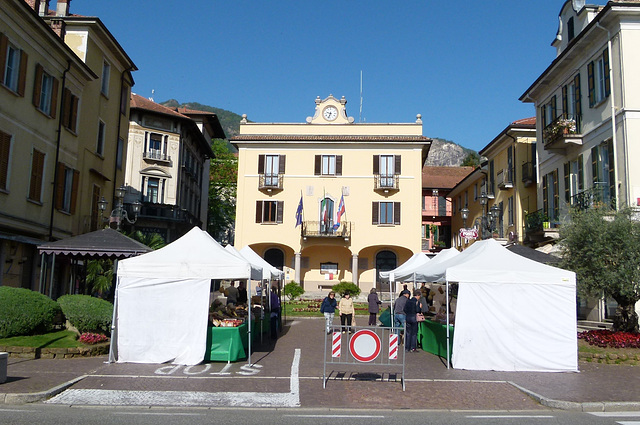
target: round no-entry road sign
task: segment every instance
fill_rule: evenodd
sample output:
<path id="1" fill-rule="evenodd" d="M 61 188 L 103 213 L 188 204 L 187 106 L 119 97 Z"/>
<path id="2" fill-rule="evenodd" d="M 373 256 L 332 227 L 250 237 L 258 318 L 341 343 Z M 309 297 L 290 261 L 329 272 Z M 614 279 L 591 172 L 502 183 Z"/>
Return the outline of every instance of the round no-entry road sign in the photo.
<path id="1" fill-rule="evenodd" d="M 364 329 L 356 332 L 352 337 L 349 344 L 349 349 L 352 356 L 357 360 L 361 362 L 369 362 L 375 359 L 380 354 L 381 348 L 381 342 L 379 336 L 374 332 L 368 329 Z"/>

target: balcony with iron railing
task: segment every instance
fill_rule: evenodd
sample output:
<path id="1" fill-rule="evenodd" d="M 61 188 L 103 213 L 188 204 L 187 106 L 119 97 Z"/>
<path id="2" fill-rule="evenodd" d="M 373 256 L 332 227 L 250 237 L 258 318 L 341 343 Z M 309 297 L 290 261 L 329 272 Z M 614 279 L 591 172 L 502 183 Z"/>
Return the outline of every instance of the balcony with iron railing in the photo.
<path id="1" fill-rule="evenodd" d="M 351 235 L 351 222 L 343 221 L 337 226 L 331 220 L 327 222 L 323 221 L 303 221 L 301 233 L 303 238 L 313 237 L 324 238 L 341 238 L 348 240 Z"/>
<path id="2" fill-rule="evenodd" d="M 258 190 L 265 191 L 269 192 L 274 191 L 279 191 L 283 190 L 283 180 L 284 174 L 260 174 L 259 177 L 259 185 Z"/>
<path id="3" fill-rule="evenodd" d="M 575 195 L 570 198 L 570 206 L 575 209 L 583 211 L 596 206 L 611 209 L 615 209 L 616 207 L 615 197 L 611 195 L 608 183 L 600 183 L 596 182 L 594 187 L 586 190 Z"/>
<path id="4" fill-rule="evenodd" d="M 164 153 L 160 150 L 154 149 L 147 149 L 149 150 L 143 152 L 143 158 L 146 160 L 158 161 L 167 162 L 171 163 L 171 156 Z"/>
<path id="5" fill-rule="evenodd" d="M 379 191 L 385 192 L 394 191 L 399 191 L 399 174 L 388 175 L 378 174 L 374 174 L 374 190 Z"/>
<path id="6" fill-rule="evenodd" d="M 566 118 L 561 116 L 557 118 L 543 129 L 543 145 L 545 150 L 554 150 L 563 149 L 570 145 L 582 145 L 583 141 L 583 136 L 579 133 L 579 129 L 575 119 L 571 118 Z"/>
<path id="7" fill-rule="evenodd" d="M 138 216 L 139 219 L 154 219 L 158 220 L 182 223 L 200 227 L 202 223 L 200 220 L 187 210 L 176 205 L 152 203 L 153 202 L 144 201 Z"/>
<path id="8" fill-rule="evenodd" d="M 496 181 L 499 188 L 503 190 L 513 188 L 513 174 L 511 168 L 506 168 L 498 171 L 496 177 Z"/>
<path id="9" fill-rule="evenodd" d="M 535 164 L 531 161 L 522 164 L 522 180 L 524 187 L 528 187 L 536 183 L 536 179 Z"/>
<path id="10" fill-rule="evenodd" d="M 550 221 L 549 216 L 545 213 L 543 209 L 539 209 L 539 210 L 526 214 L 524 218 L 525 220 L 525 230 L 526 238 L 531 242 L 537 242 L 555 240 L 559 239 L 560 236 L 559 231 L 559 223 Z"/>

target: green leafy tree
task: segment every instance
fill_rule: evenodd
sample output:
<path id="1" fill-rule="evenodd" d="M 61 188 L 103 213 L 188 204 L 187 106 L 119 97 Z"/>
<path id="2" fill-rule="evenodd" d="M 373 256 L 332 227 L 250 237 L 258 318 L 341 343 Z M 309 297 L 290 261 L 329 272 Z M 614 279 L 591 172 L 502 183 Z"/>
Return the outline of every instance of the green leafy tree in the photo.
<path id="1" fill-rule="evenodd" d="M 470 152 L 463 160 L 461 166 L 467 166 L 478 167 L 480 164 L 480 157 L 477 153 L 473 152 Z"/>
<path id="2" fill-rule="evenodd" d="M 361 289 L 357 285 L 352 282 L 341 281 L 337 284 L 332 286 L 332 290 L 338 294 L 349 293 L 351 297 L 355 298 L 361 293 Z"/>
<path id="3" fill-rule="evenodd" d="M 226 142 L 220 139 L 215 139 L 212 144 L 212 149 L 215 155 L 211 162 L 209 193 L 208 228 L 208 232 L 218 241 L 222 243 L 231 243 L 233 230 L 235 221 L 237 169 L 238 164 L 236 155 L 230 151 Z"/>
<path id="4" fill-rule="evenodd" d="M 164 247 L 166 243 L 164 239 L 160 234 L 156 233 L 146 234 L 140 231 L 136 231 L 131 234 L 127 235 L 131 238 L 145 245 L 154 250 Z"/>
<path id="5" fill-rule="evenodd" d="M 616 211 L 612 211 L 602 205 L 582 211 L 571 211 L 571 222 L 564 224 L 561 228 L 561 236 L 563 247 L 561 266 L 576 273 L 579 295 L 597 297 L 606 296 L 614 299 L 618 304 L 613 323 L 614 330 L 632 332 L 638 332 L 638 317 L 635 311 L 635 304 L 640 298 L 640 224 L 629 207 Z"/>
<path id="6" fill-rule="evenodd" d="M 92 294 L 98 295 L 101 298 L 107 298 L 113 283 L 113 261 L 106 259 L 99 259 L 97 260 L 90 260 L 87 264 L 87 274 L 86 279 L 87 283 L 91 289 Z"/>
<path id="7" fill-rule="evenodd" d="M 304 294 L 305 290 L 299 285 L 294 281 L 289 282 L 291 283 L 287 283 L 284 287 L 284 295 L 288 297 L 290 301 L 294 300 L 294 299 L 299 297 Z"/>

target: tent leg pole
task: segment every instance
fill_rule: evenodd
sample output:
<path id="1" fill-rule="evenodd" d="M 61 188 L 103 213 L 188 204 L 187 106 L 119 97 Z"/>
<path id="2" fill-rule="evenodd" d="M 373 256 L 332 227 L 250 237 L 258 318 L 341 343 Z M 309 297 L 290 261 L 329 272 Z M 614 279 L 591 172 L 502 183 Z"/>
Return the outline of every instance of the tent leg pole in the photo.
<path id="1" fill-rule="evenodd" d="M 41 256 L 40 274 L 39 285 L 39 293 L 43 293 L 43 282 L 46 275 L 45 264 L 45 256 L 44 252 Z"/>
<path id="2" fill-rule="evenodd" d="M 248 292 L 248 316 L 247 314 L 248 320 L 248 365 L 250 366 L 252 365 L 251 361 L 252 341 L 252 321 L 251 298 L 251 284 L 252 284 L 250 279 L 248 279 L 246 284 Z"/>
<path id="3" fill-rule="evenodd" d="M 49 298 L 52 298 L 53 292 L 54 277 L 55 265 L 56 254 L 54 252 L 53 256 L 50 273 L 50 281 L 49 294 Z"/>
<path id="4" fill-rule="evenodd" d="M 110 345 L 109 350 L 109 355 L 107 363 L 114 363 L 116 360 L 116 356 L 114 352 L 114 341 L 116 337 L 116 318 L 118 303 L 118 292 L 117 279 L 116 281 L 116 288 L 114 292 L 114 305 L 112 318 L 111 331 Z"/>
<path id="5" fill-rule="evenodd" d="M 450 330 L 449 311 L 450 307 L 449 302 L 449 283 L 447 280 L 446 285 L 446 323 L 447 337 L 446 341 L 447 347 L 447 369 L 450 369 Z"/>

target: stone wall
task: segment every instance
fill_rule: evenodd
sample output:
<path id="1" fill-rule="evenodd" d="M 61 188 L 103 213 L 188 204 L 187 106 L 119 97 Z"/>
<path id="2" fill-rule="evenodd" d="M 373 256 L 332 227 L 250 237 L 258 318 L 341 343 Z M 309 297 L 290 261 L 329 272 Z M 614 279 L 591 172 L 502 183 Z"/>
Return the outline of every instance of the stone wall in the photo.
<path id="1" fill-rule="evenodd" d="M 0 352 L 7 352 L 10 358 L 37 359 L 56 359 L 69 358 L 88 357 L 108 354 L 109 350 L 109 342 L 86 347 L 64 348 L 46 348 L 22 347 L 0 346 Z"/>

